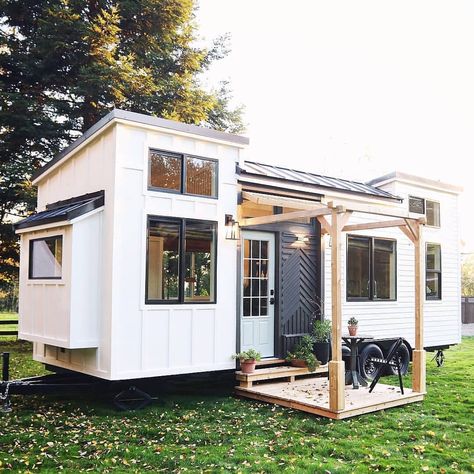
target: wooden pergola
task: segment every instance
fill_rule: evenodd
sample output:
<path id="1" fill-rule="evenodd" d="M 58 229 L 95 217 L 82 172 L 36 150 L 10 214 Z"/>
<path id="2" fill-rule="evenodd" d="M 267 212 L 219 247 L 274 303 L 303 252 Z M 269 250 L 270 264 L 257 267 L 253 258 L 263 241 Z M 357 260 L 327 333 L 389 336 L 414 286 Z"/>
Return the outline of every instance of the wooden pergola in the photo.
<path id="1" fill-rule="evenodd" d="M 414 262 L 415 290 L 414 307 L 415 345 L 413 352 L 412 392 L 418 396 L 417 400 L 422 399 L 426 389 L 426 357 L 423 338 L 424 263 L 423 252 L 423 229 L 425 218 L 412 218 L 409 214 L 394 206 L 372 205 L 357 202 L 347 201 L 342 204 L 333 201 L 324 203 L 312 203 L 311 207 L 286 213 L 239 219 L 241 227 L 254 226 L 294 220 L 301 218 L 316 218 L 321 226 L 321 232 L 329 234 L 332 241 L 331 251 L 332 359 L 329 363 L 329 411 L 335 414 L 345 412 L 345 369 L 342 357 L 342 311 L 343 283 L 342 266 L 343 244 L 342 233 L 347 232 L 387 228 L 399 228 L 414 245 L 415 255 Z M 362 213 L 386 218 L 379 221 L 349 225 L 349 220 L 354 213 Z M 275 205 L 274 198 L 264 196 L 259 198 L 244 192 L 243 197 L 259 204 Z"/>

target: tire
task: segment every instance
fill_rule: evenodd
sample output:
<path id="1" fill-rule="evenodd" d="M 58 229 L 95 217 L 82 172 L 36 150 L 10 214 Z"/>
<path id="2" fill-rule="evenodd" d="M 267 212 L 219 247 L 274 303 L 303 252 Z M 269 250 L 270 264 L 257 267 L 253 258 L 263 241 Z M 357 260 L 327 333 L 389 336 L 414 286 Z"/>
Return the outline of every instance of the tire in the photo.
<path id="1" fill-rule="evenodd" d="M 372 380 L 379 365 L 380 364 L 374 364 L 368 359 L 372 357 L 377 358 L 382 358 L 384 357 L 381 349 L 377 345 L 373 344 L 368 344 L 360 353 L 359 357 L 360 371 L 361 376 L 367 380 Z"/>
<path id="2" fill-rule="evenodd" d="M 396 354 L 394 358 L 397 357 L 399 358 L 400 367 L 402 375 L 407 375 L 410 359 L 410 354 L 408 349 L 406 345 L 402 344 Z M 399 375 L 396 367 L 389 366 L 389 375 Z"/>

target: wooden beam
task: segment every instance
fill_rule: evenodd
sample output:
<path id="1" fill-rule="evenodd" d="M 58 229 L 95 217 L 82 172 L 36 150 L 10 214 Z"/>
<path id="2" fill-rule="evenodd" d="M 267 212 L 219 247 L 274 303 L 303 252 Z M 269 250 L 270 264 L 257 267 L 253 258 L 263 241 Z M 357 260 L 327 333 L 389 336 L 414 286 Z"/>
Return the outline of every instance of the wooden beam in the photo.
<path id="1" fill-rule="evenodd" d="M 425 294 L 424 280 L 425 282 L 424 261 L 423 227 L 419 222 L 415 221 L 416 222 L 413 226 L 417 236 L 415 243 L 415 335 L 415 348 L 412 353 L 413 359 L 413 365 L 412 386 L 414 392 L 426 393 L 426 354 L 424 350 L 424 315 L 423 306 Z"/>
<path id="2" fill-rule="evenodd" d="M 393 227 L 398 227 L 406 225 L 405 219 L 397 219 L 393 220 L 381 221 L 374 222 L 349 225 L 344 226 L 342 230 L 344 232 L 364 230 L 373 229 L 377 229 Z"/>
<path id="3" fill-rule="evenodd" d="M 341 228 L 343 229 L 347 224 L 353 213 L 352 211 L 348 211 L 342 216 L 341 223 Z"/>
<path id="4" fill-rule="evenodd" d="M 342 225 L 343 215 L 336 209 L 332 209 L 331 234 L 332 243 L 331 252 L 331 291 L 332 313 L 332 359 L 329 363 L 329 407 L 331 411 L 336 412 L 343 410 L 345 402 L 344 393 L 345 389 L 344 372 L 344 362 L 342 358 L 342 261 Z"/>
<path id="5" fill-rule="evenodd" d="M 405 219 L 406 225 L 412 233 L 414 237 L 414 242 L 418 241 L 419 237 L 419 231 L 420 227 L 418 221 L 409 219 Z"/>
<path id="6" fill-rule="evenodd" d="M 311 200 L 306 200 L 295 198 L 278 196 L 276 195 L 269 195 L 245 191 L 243 191 L 242 194 L 243 199 L 252 202 L 256 204 L 276 206 L 299 209 L 305 209 L 326 208 L 327 206 Z"/>
<path id="7" fill-rule="evenodd" d="M 406 225 L 403 225 L 398 228 L 409 238 L 411 242 L 415 244 L 416 243 L 416 239 L 412 232 L 411 231 Z"/>
<path id="8" fill-rule="evenodd" d="M 378 205 L 366 204 L 348 200 L 342 201 L 328 201 L 328 207 L 333 206 L 342 205 L 346 210 L 351 211 L 385 216 L 389 217 L 402 218 L 410 218 L 410 214 L 408 212 L 396 207 Z"/>
<path id="9" fill-rule="evenodd" d="M 331 225 L 326 218 L 327 217 L 321 216 L 317 216 L 317 219 L 326 233 L 331 234 Z"/>
<path id="10" fill-rule="evenodd" d="M 313 209 L 303 210 L 279 214 L 251 218 L 243 219 L 239 223 L 241 227 L 254 226 L 279 222 L 290 221 L 295 219 L 304 218 L 308 218 L 331 214 L 332 210 L 325 208 L 317 208 Z"/>

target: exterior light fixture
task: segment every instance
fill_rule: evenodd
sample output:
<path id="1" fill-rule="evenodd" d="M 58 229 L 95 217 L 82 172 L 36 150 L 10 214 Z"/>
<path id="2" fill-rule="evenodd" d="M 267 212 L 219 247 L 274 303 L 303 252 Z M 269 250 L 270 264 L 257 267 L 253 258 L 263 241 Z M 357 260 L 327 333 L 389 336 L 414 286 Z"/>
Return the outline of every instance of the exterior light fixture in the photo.
<path id="1" fill-rule="evenodd" d="M 226 231 L 225 238 L 228 240 L 239 240 L 240 238 L 240 229 L 239 224 L 238 222 L 234 220 L 233 216 L 229 214 L 225 214 L 225 223 Z"/>
<path id="2" fill-rule="evenodd" d="M 297 242 L 300 243 L 306 243 L 310 240 L 309 239 L 307 236 L 303 235 L 298 235 L 297 238 Z"/>

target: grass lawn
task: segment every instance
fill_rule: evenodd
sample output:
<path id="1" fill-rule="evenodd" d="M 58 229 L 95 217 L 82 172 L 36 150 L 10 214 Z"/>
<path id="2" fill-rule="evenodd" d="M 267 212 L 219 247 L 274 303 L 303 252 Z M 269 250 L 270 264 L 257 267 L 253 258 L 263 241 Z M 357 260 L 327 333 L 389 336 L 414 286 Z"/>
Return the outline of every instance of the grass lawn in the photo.
<path id="1" fill-rule="evenodd" d="M 3 320 L 18 320 L 18 315 L 15 313 L 4 312 L 0 312 L 0 321 Z M 13 325 L 9 325 L 11 324 L 6 325 L 0 324 L 0 331 L 7 331 L 12 330 L 16 331 L 18 327 L 17 328 L 17 324 Z M 5 340 L 5 336 L 0 336 L 0 345 L 3 340 Z"/>
<path id="2" fill-rule="evenodd" d="M 124 413 L 115 411 L 103 402 L 81 399 L 64 401 L 38 397 L 17 397 L 13 399 L 14 412 L 0 415 L 0 469 L 26 472 L 40 470 L 55 472 L 61 469 L 67 472 L 91 471 L 216 472 L 289 472 L 332 473 L 390 471 L 398 473 L 433 473 L 474 472 L 474 337 L 464 338 L 462 344 L 446 352 L 447 359 L 443 367 L 439 368 L 428 358 L 428 396 L 423 403 L 396 408 L 343 421 L 331 421 L 280 407 L 233 398 L 229 392 L 209 394 L 167 394 L 157 403 L 139 412 Z M 0 340 L 0 351 L 8 350 L 12 353 L 13 377 L 42 373 L 41 365 L 31 362 L 31 347 L 26 343 Z"/>

